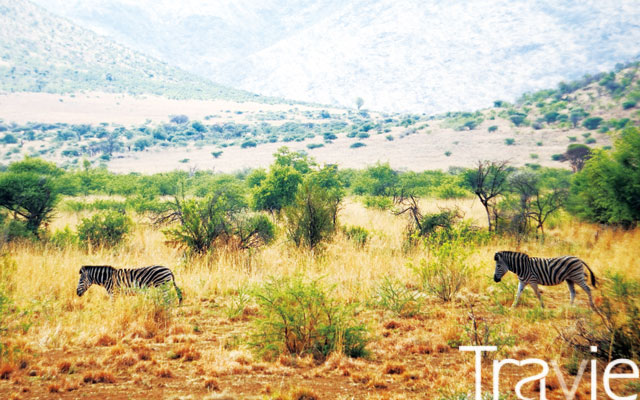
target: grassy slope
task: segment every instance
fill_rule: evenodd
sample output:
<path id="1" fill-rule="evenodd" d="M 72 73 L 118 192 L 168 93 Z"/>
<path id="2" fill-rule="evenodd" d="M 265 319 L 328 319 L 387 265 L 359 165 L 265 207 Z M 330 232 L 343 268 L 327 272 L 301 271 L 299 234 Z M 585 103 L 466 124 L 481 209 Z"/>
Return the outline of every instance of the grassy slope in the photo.
<path id="1" fill-rule="evenodd" d="M 173 98 L 222 99 L 265 101 L 269 100 L 250 93 L 221 86 L 140 54 L 77 26 L 62 18 L 55 16 L 26 0 L 1 0 L 0 5 L 0 92 L 30 92 L 71 93 L 83 91 L 98 91 L 135 94 L 155 94 Z"/>

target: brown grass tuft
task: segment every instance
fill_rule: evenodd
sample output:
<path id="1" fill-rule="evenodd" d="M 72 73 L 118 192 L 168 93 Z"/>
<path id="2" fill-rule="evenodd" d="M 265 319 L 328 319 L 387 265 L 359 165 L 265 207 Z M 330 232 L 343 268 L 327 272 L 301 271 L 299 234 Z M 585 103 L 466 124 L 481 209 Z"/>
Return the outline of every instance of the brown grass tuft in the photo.
<path id="1" fill-rule="evenodd" d="M 96 342 L 97 347 L 98 346 L 113 346 L 117 343 L 116 339 L 111 336 L 107 334 L 104 334 L 100 336 Z"/>
<path id="2" fill-rule="evenodd" d="M 214 378 L 207 378 L 204 383 L 204 387 L 206 390 L 213 391 L 220 391 L 220 387 L 218 381 Z"/>
<path id="3" fill-rule="evenodd" d="M 292 390 L 290 396 L 289 395 L 290 400 L 319 400 L 320 396 L 309 388 L 299 388 Z"/>
<path id="4" fill-rule="evenodd" d="M 391 330 L 396 329 L 402 327 L 402 323 L 399 322 L 394 320 L 392 320 L 385 323 L 384 326 L 385 329 L 389 329 Z"/>
<path id="5" fill-rule="evenodd" d="M 404 373 L 406 369 L 406 367 L 402 364 L 400 363 L 388 362 L 384 365 L 383 370 L 384 374 L 394 374 L 399 375 Z"/>
<path id="6" fill-rule="evenodd" d="M 93 384 L 98 383 L 115 383 L 116 379 L 114 375 L 107 371 L 102 370 L 100 371 L 92 371 L 88 372 L 83 376 L 83 380 L 85 383 L 89 383 Z"/>
<path id="7" fill-rule="evenodd" d="M 201 354 L 190 345 L 184 345 L 176 350 L 176 351 L 169 354 L 169 359 L 181 359 L 186 362 L 198 360 L 201 358 Z"/>
<path id="8" fill-rule="evenodd" d="M 10 376 L 15 370 L 15 366 L 12 364 L 7 363 L 3 363 L 0 367 L 0 379 L 4 380 L 8 380 Z"/>
<path id="9" fill-rule="evenodd" d="M 134 365 L 138 362 L 138 357 L 137 357 L 132 354 L 127 354 L 120 357 L 116 360 L 115 365 L 120 368 L 125 368 L 130 367 Z"/>
<path id="10" fill-rule="evenodd" d="M 47 388 L 49 393 L 58 393 L 61 391 L 62 387 L 59 383 L 50 383 Z"/>
<path id="11" fill-rule="evenodd" d="M 155 375 L 161 378 L 172 378 L 174 377 L 173 373 L 171 369 L 166 367 L 161 367 L 163 368 L 158 368 L 155 373 Z"/>
<path id="12" fill-rule="evenodd" d="M 70 361 L 66 360 L 59 362 L 57 366 L 58 367 L 58 371 L 62 374 L 68 374 L 71 370 L 72 364 Z"/>

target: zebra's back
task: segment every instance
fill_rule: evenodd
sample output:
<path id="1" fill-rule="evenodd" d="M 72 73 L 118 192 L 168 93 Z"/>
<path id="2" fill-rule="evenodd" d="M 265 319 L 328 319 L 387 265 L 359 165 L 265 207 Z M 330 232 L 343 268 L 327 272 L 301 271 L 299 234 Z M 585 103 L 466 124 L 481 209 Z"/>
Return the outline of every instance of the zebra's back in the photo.
<path id="1" fill-rule="evenodd" d="M 155 266 L 151 266 L 134 269 L 124 269 L 118 270 L 119 277 L 118 282 L 120 287 L 138 287 L 159 286 L 170 281 L 174 280 L 173 272 L 168 268 L 163 266 Z"/>
<path id="2" fill-rule="evenodd" d="M 568 280 L 576 282 L 583 281 L 585 274 L 583 261 L 577 257 L 573 256 L 562 256 L 554 258 L 539 258 L 531 257 L 530 260 L 533 274 L 537 282 L 543 285 L 558 285 Z"/>

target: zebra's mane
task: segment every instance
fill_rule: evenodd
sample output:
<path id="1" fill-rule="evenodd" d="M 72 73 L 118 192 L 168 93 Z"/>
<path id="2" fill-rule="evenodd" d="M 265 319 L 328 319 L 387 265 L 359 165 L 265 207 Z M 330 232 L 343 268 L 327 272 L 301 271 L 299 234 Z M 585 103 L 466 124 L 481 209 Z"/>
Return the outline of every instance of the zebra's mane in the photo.
<path id="1" fill-rule="evenodd" d="M 525 253 L 513 251 L 500 251 L 495 254 L 494 259 L 497 260 L 498 255 L 503 255 L 508 256 L 512 255 L 513 256 L 523 256 L 527 258 L 531 258 Z"/>
<path id="2" fill-rule="evenodd" d="M 109 265 L 85 265 L 81 267 L 80 272 L 81 273 L 84 271 L 88 270 L 107 269 L 111 270 L 115 270 L 117 269 Z"/>

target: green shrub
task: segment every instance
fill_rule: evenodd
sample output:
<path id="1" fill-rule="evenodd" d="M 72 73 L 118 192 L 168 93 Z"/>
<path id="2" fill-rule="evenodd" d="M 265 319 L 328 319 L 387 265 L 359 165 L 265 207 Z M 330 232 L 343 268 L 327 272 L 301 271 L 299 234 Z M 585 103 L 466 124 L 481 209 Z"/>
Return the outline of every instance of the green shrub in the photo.
<path id="1" fill-rule="evenodd" d="M 582 124 L 585 128 L 592 130 L 594 130 L 598 128 L 603 120 L 601 117 L 590 117 L 586 119 L 585 119 Z"/>
<path id="2" fill-rule="evenodd" d="M 586 144 L 592 144 L 596 143 L 596 139 L 594 138 L 587 138 L 585 141 Z"/>
<path id="3" fill-rule="evenodd" d="M 393 206 L 393 202 L 391 198 L 387 196 L 365 196 L 363 199 L 363 203 L 366 208 L 370 208 L 382 210 L 389 210 Z"/>
<path id="4" fill-rule="evenodd" d="M 241 144 L 241 148 L 243 148 L 256 147 L 257 143 L 255 141 L 251 140 L 246 140 Z"/>
<path id="5" fill-rule="evenodd" d="M 333 235 L 336 225 L 336 217 L 340 200 L 335 198 L 331 192 L 312 181 L 306 181 L 299 190 L 293 203 L 285 208 L 286 228 L 290 239 L 298 246 L 302 246 L 313 249 L 323 242 L 327 240 Z"/>
<path id="6" fill-rule="evenodd" d="M 423 298 L 420 293 L 397 280 L 385 277 L 381 283 L 376 287 L 374 304 L 379 307 L 390 311 L 396 315 L 402 317 L 412 317 L 420 314 L 424 303 Z"/>
<path id="7" fill-rule="evenodd" d="M 577 137 L 575 136 L 569 136 L 566 138 L 568 138 L 570 142 L 575 142 L 577 141 Z"/>
<path id="8" fill-rule="evenodd" d="M 260 308 L 260 313 L 255 322 L 251 345 L 263 356 L 272 359 L 283 353 L 297 355 L 311 354 L 317 359 L 325 359 L 331 352 L 340 351 L 349 357 L 360 357 L 367 354 L 366 347 L 368 340 L 367 328 L 355 321 L 355 305 L 344 306 L 343 302 L 333 297 L 334 288 L 325 286 L 321 280 L 308 281 L 300 277 L 291 278 L 272 278 L 252 292 Z"/>
<path id="9" fill-rule="evenodd" d="M 211 152 L 212 156 L 215 158 L 219 158 L 223 153 L 223 151 L 213 151 L 215 152 Z"/>
<path id="10" fill-rule="evenodd" d="M 454 199 L 465 198 L 469 196 L 471 193 L 458 185 L 454 183 L 446 183 L 437 188 L 436 193 L 436 197 L 443 199 Z"/>
<path id="11" fill-rule="evenodd" d="M 352 144 L 351 143 L 350 148 L 358 148 L 366 146 L 366 144 L 361 142 L 356 142 Z"/>
<path id="12" fill-rule="evenodd" d="M 388 135 L 384 137 L 387 139 L 385 140 L 391 141 L 395 140 L 394 139 L 393 135 Z"/>
<path id="13" fill-rule="evenodd" d="M 599 308 L 599 318 L 593 318 L 589 319 L 583 318 L 578 319 L 574 328 L 561 332 L 561 337 L 578 352 L 584 354 L 589 354 L 589 346 L 598 346 L 597 357 L 607 360 L 624 358 L 640 361 L 640 327 L 637 322 L 640 317 L 640 304 L 638 300 L 640 293 L 640 281 L 632 280 L 619 273 L 608 273 L 603 281 L 603 289 L 602 304 Z"/>
<path id="14" fill-rule="evenodd" d="M 78 236 L 67 226 L 62 230 L 57 230 L 50 236 L 49 241 L 51 244 L 59 248 L 63 249 L 67 247 L 73 246 L 78 244 Z"/>
<path id="15" fill-rule="evenodd" d="M 494 132 L 498 130 L 498 126 L 497 125 L 493 125 L 488 127 L 488 132 Z"/>
<path id="16" fill-rule="evenodd" d="M 322 143 L 310 143 L 309 145 L 308 143 L 306 147 L 311 150 L 314 149 L 324 147 L 324 144 Z"/>
<path id="17" fill-rule="evenodd" d="M 343 226 L 343 233 L 346 237 L 354 242 L 357 247 L 361 248 L 365 246 L 368 240 L 369 236 L 369 231 L 363 227 L 359 226 Z"/>
<path id="18" fill-rule="evenodd" d="M 562 154 L 553 154 L 551 157 L 552 160 L 555 161 L 563 161 L 564 159 L 564 155 Z"/>
<path id="19" fill-rule="evenodd" d="M 26 239 L 35 241 L 36 237 L 31 230 L 27 228 L 27 224 L 23 221 L 11 219 L 7 221 L 5 219 L 0 227 L 0 243 L 5 243 L 18 240 L 22 240 Z"/>
<path id="20" fill-rule="evenodd" d="M 622 104 L 623 109 L 628 110 L 626 109 L 630 109 L 636 106 L 637 105 L 637 101 L 631 100 L 626 100 L 628 101 L 624 101 Z"/>
<path id="21" fill-rule="evenodd" d="M 473 271 L 466 261 L 470 253 L 468 249 L 463 246 L 464 241 L 458 238 L 436 244 L 432 241 L 427 247 L 430 256 L 429 259 L 421 259 L 419 265 L 408 264 L 409 268 L 416 274 L 422 290 L 437 297 L 444 302 L 451 301 L 467 282 L 472 275 Z"/>
<path id="22" fill-rule="evenodd" d="M 160 215 L 156 220 L 157 224 L 177 221 L 178 225 L 164 230 L 164 234 L 177 246 L 198 254 L 203 254 L 218 245 L 230 246 L 242 250 L 259 247 L 269 243 L 275 238 L 275 226 L 265 215 L 248 213 L 245 200 L 227 186 L 202 200 L 188 199 L 177 197 L 169 205 L 169 210 Z"/>
<path id="23" fill-rule="evenodd" d="M 126 214 L 113 211 L 109 211 L 103 213 L 97 214 L 90 218 L 83 218 L 81 222 L 78 226 L 78 238 L 81 243 L 85 245 L 111 247 L 121 244 L 132 229 L 133 222 Z"/>
<path id="24" fill-rule="evenodd" d="M 452 154 L 452 152 L 450 151 L 445 151 L 444 155 L 447 157 L 451 156 Z"/>
<path id="25" fill-rule="evenodd" d="M 506 145 L 514 145 L 515 143 L 515 139 L 513 138 L 506 138 L 504 142 L 505 142 Z"/>

